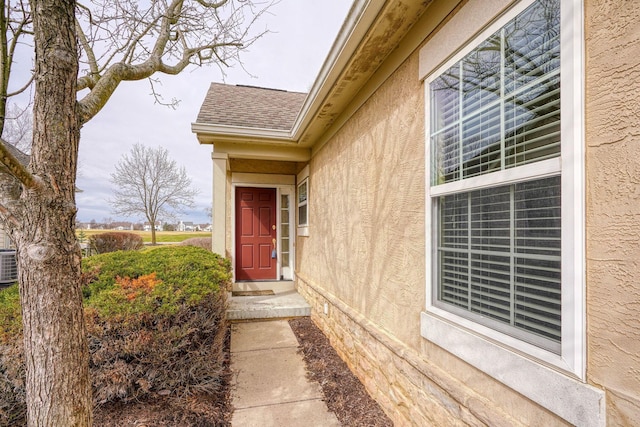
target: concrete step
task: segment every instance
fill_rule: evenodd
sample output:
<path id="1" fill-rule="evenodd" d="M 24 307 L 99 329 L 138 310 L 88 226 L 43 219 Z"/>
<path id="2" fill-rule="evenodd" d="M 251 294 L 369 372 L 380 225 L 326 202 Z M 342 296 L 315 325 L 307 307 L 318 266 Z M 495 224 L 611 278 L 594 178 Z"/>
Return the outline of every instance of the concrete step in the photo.
<path id="1" fill-rule="evenodd" d="M 233 291 L 273 291 L 273 295 L 237 296 L 231 296 L 229 300 L 229 307 L 227 311 L 227 319 L 232 320 L 252 320 L 285 318 L 309 316 L 311 313 L 311 309 L 308 303 L 295 290 L 293 286 L 293 282 L 240 282 L 233 285 Z"/>
<path id="2" fill-rule="evenodd" d="M 271 290 L 275 293 L 279 293 L 291 291 L 295 289 L 293 281 L 253 281 L 251 282 L 234 282 L 232 289 L 234 291 L 256 291 Z"/>

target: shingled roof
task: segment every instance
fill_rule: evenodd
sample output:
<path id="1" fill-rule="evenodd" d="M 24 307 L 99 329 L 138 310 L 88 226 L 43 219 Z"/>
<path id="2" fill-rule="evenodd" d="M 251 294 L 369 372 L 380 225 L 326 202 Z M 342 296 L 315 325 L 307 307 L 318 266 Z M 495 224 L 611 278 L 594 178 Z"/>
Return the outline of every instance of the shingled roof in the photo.
<path id="1" fill-rule="evenodd" d="M 280 130 L 291 130 L 307 95 L 306 93 L 295 92 L 247 86 L 212 83 L 208 91 L 197 118 L 197 123 L 201 124 L 222 125 L 241 127 Z"/>
<path id="2" fill-rule="evenodd" d="M 25 166 L 29 163 L 30 156 L 26 154 L 14 146 L 10 144 L 5 144 L 2 142 L 4 145 L 11 154 L 15 157 L 16 157 L 19 162 Z"/>

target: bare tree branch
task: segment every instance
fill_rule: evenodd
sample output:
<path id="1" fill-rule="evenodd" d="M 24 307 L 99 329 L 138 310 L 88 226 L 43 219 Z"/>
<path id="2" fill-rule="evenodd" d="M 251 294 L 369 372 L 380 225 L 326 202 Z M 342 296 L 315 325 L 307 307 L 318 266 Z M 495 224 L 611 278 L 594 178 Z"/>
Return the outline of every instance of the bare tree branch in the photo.
<path id="1" fill-rule="evenodd" d="M 155 103 L 172 108 L 172 109 L 176 109 L 181 100 L 174 98 L 169 102 L 165 102 L 162 96 L 158 90 L 157 92 L 155 85 L 160 83 L 159 79 L 155 79 L 150 77 L 148 78 L 151 88 L 151 93 L 155 100 Z"/>
<path id="2" fill-rule="evenodd" d="M 76 16 L 75 24 L 76 22 L 76 28 L 77 36 L 81 46 L 86 54 L 90 72 L 87 76 L 79 79 L 78 86 L 79 86 L 78 90 L 82 90 L 86 87 L 92 88 L 95 84 L 95 78 L 99 75 L 98 62 L 81 25 Z M 78 5 L 78 7 L 85 8 L 82 6 Z M 82 81 L 82 86 L 80 89 L 81 83 Z M 90 15 L 90 11 L 87 11 Z"/>
<path id="3" fill-rule="evenodd" d="M 14 226 L 18 226 L 20 225 L 20 221 L 13 215 L 9 209 L 0 203 L 0 216 L 4 222 L 10 223 Z"/>
<path id="4" fill-rule="evenodd" d="M 259 17 L 273 4 L 272 0 L 260 3 L 238 0 L 226 0 L 215 2 L 200 0 L 186 0 L 156 1 L 144 4 L 131 0 L 109 0 L 100 2 L 101 10 L 91 13 L 83 8 L 81 15 L 89 21 L 78 24 L 88 27 L 78 32 L 85 57 L 83 61 L 87 66 L 86 74 L 78 79 L 78 90 L 91 89 L 78 103 L 82 123 L 88 121 L 100 111 L 121 82 L 138 80 L 151 77 L 155 73 L 177 75 L 190 65 L 227 64 L 232 60 L 240 62 L 238 54 L 267 32 L 265 30 L 252 36 L 250 32 Z M 108 50 L 100 59 L 95 56 L 95 48 L 108 44 Z M 151 90 L 154 96 L 159 102 L 158 92 Z"/>
<path id="5" fill-rule="evenodd" d="M 9 98 L 20 94 L 24 92 L 31 86 L 33 82 L 35 77 L 35 73 L 31 73 L 29 80 L 21 87 L 16 90 L 7 93 L 7 98 Z"/>
<path id="6" fill-rule="evenodd" d="M 227 0 L 223 0 L 219 2 L 215 3 L 208 2 L 201 0 L 196 0 L 198 3 L 208 8 L 218 8 L 223 6 L 229 1 Z"/>
<path id="7" fill-rule="evenodd" d="M 9 144 L 0 138 L 0 164 L 5 166 L 10 174 L 23 184 L 26 188 L 33 189 L 39 189 L 42 185 L 42 181 L 30 173 L 14 155 L 7 149 L 6 144 Z"/>

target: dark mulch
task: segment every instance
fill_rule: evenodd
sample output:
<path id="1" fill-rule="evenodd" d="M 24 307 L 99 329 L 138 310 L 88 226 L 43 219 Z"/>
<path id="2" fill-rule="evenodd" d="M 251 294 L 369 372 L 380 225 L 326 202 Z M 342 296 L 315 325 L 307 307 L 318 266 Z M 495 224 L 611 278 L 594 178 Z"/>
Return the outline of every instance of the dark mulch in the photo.
<path id="1" fill-rule="evenodd" d="M 362 383 L 358 379 L 350 370 L 346 364 L 337 354 L 326 337 L 308 317 L 304 318 L 289 320 L 291 327 L 299 342 L 310 379 L 319 383 L 321 386 L 325 401 L 330 411 L 334 412 L 343 426 L 394 426 L 391 421 L 382 410 L 375 400 L 370 397 Z"/>

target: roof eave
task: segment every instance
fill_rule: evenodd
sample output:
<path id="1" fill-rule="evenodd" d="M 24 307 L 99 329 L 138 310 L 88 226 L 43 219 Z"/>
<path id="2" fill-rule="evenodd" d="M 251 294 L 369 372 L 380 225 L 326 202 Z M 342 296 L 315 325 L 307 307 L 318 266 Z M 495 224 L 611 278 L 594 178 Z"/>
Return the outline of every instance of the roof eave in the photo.
<path id="1" fill-rule="evenodd" d="M 322 107 L 326 98 L 362 42 L 362 40 L 386 3 L 386 0 L 355 0 L 341 28 L 297 117 L 291 132 L 294 140 L 299 141 L 310 122 L 316 117 L 317 113 Z"/>
<path id="2" fill-rule="evenodd" d="M 213 144 L 219 141 L 245 141 L 249 140 L 255 143 L 271 143 L 275 142 L 290 143 L 297 143 L 307 127 L 312 121 L 322 107 L 327 96 L 360 44 L 364 36 L 378 15 L 387 0 L 355 0 L 310 91 L 305 100 L 293 126 L 291 131 L 208 124 L 196 122 L 191 125 L 192 132 L 197 134 L 198 139 L 201 144 Z"/>
<path id="3" fill-rule="evenodd" d="M 407 2 L 403 0 L 355 0 L 318 75 L 295 120 L 291 131 L 207 125 L 196 123 L 192 124 L 192 131 L 198 134 L 200 143 L 214 143 L 218 149 L 219 141 L 246 144 L 251 147 L 260 147 L 278 145 L 308 149 L 316 152 L 328 140 L 381 83 L 419 44 L 429 32 L 422 32 L 419 37 L 399 49 L 397 44 L 406 37 L 432 2 L 427 0 L 419 2 Z M 366 84 L 389 56 L 394 57 L 375 82 Z M 361 91 L 366 86 L 366 91 Z"/>
<path id="4" fill-rule="evenodd" d="M 258 142 L 261 141 L 267 143 L 279 142 L 282 143 L 295 143 L 290 131 L 284 130 L 245 127 L 224 125 L 214 125 L 195 122 L 191 124 L 192 133 L 196 133 L 201 144 L 210 144 L 219 139 L 230 140 L 249 140 Z M 201 135 L 205 138 L 200 138 Z"/>

